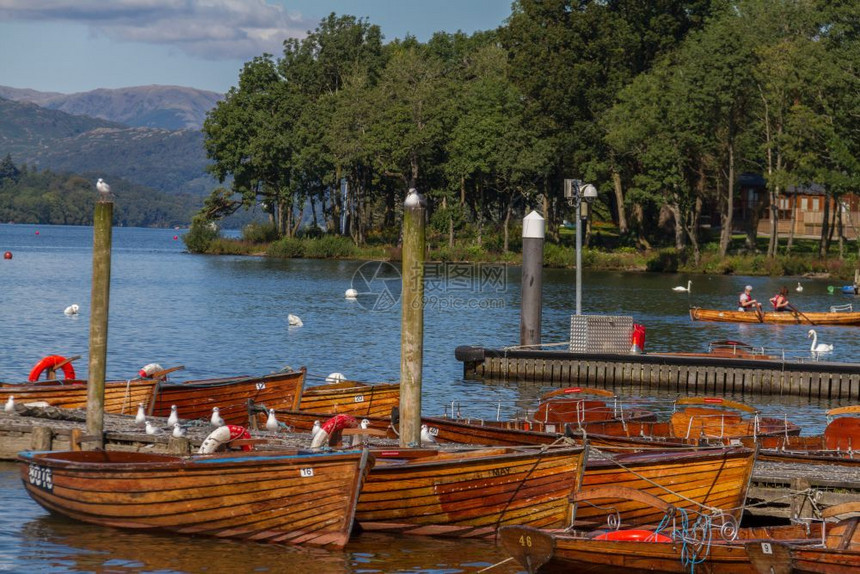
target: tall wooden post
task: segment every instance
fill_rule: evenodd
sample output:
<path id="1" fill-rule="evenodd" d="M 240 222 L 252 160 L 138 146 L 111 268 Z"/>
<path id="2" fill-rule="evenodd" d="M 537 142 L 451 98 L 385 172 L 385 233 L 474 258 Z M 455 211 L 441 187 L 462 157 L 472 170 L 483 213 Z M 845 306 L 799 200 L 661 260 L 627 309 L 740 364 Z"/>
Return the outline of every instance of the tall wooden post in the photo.
<path id="1" fill-rule="evenodd" d="M 545 221 L 535 210 L 523 219 L 523 229 L 522 233 L 523 243 L 522 250 L 523 258 L 522 262 L 521 299 L 520 344 L 524 346 L 541 345 L 542 288 L 542 275 L 543 249 L 545 233 Z"/>
<path id="2" fill-rule="evenodd" d="M 104 397 L 106 366 L 111 255 L 113 202 L 109 200 L 101 200 L 96 203 L 94 218 L 93 265 L 91 295 L 87 407 L 86 425 L 88 438 L 86 448 L 92 450 L 103 448 L 104 411 Z"/>
<path id="3" fill-rule="evenodd" d="M 410 189 L 404 205 L 402 260 L 402 296 L 401 351 L 400 386 L 401 390 L 400 405 L 400 446 L 405 447 L 421 446 L 421 401 L 423 354 L 424 271 L 425 251 L 425 200 L 415 189 Z"/>

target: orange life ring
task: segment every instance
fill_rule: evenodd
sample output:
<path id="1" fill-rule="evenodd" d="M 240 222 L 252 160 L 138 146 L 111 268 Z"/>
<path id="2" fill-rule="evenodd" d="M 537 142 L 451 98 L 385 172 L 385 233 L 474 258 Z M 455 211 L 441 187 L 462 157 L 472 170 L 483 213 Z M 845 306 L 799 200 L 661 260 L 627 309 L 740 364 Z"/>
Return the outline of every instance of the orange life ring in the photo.
<path id="1" fill-rule="evenodd" d="M 65 357 L 57 355 L 49 355 L 40 360 L 33 368 L 29 375 L 29 382 L 36 382 L 44 371 L 48 369 L 53 369 L 58 365 L 66 361 Z M 61 366 L 64 374 L 64 379 L 75 379 L 76 377 L 75 370 L 71 362 L 67 362 Z"/>
<path id="2" fill-rule="evenodd" d="M 664 535 L 647 530 L 635 529 L 629 530 L 619 530 L 606 532 L 599 535 L 594 538 L 596 540 L 619 541 L 652 542 L 665 543 L 673 542 L 671 538 Z"/>

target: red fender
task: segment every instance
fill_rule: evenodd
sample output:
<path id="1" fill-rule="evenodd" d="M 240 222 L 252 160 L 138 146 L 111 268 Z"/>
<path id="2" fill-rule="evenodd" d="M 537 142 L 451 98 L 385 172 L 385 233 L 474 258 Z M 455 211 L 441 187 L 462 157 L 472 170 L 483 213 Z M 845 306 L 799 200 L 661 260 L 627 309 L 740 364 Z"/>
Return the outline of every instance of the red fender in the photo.
<path id="1" fill-rule="evenodd" d="M 251 436 L 248 430 L 244 427 L 236 425 L 227 425 L 230 432 L 230 441 L 238 439 L 250 439 Z M 248 444 L 240 446 L 241 450 L 245 451 L 249 451 L 253 450 L 253 446 Z"/>
<path id="2" fill-rule="evenodd" d="M 29 375 L 29 382 L 36 382 L 44 371 L 48 369 L 53 369 L 57 365 L 66 361 L 66 358 L 58 355 L 49 355 L 40 360 L 33 368 Z M 70 380 L 76 378 L 76 376 L 74 368 L 70 361 L 62 366 L 64 377 L 64 379 Z"/>
<path id="3" fill-rule="evenodd" d="M 666 536 L 649 530 L 632 529 L 630 530 L 619 530 L 606 532 L 594 537 L 594 540 L 621 541 L 646 542 L 650 542 L 667 543 L 672 542 L 672 538 Z"/>

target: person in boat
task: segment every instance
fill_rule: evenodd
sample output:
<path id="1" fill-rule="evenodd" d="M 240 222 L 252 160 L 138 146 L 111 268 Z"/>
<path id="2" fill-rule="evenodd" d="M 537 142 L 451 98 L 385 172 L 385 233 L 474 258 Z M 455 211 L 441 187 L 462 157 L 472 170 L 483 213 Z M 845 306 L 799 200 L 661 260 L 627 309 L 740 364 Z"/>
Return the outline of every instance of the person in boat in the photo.
<path id="1" fill-rule="evenodd" d="M 753 299 L 751 293 L 752 289 L 752 285 L 746 285 L 744 292 L 741 293 L 739 297 L 739 304 L 738 311 L 744 311 L 760 309 L 761 305 L 757 300 Z"/>
<path id="2" fill-rule="evenodd" d="M 780 312 L 789 310 L 789 302 L 787 298 L 788 289 L 784 285 L 777 294 L 772 298 L 770 300 L 774 308 L 774 311 Z"/>

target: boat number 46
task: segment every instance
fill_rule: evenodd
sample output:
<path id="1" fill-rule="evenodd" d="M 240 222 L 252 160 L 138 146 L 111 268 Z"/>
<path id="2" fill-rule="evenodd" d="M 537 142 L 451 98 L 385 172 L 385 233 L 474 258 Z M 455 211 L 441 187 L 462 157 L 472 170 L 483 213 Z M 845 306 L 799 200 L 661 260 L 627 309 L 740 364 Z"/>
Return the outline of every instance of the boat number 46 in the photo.
<path id="1" fill-rule="evenodd" d="M 52 475 L 52 469 L 33 464 L 29 464 L 29 483 L 41 489 L 51 492 L 53 488 Z"/>
<path id="2" fill-rule="evenodd" d="M 526 547 L 531 548 L 532 546 L 532 541 L 531 536 L 521 535 L 519 539 L 519 543 L 522 547 Z"/>

